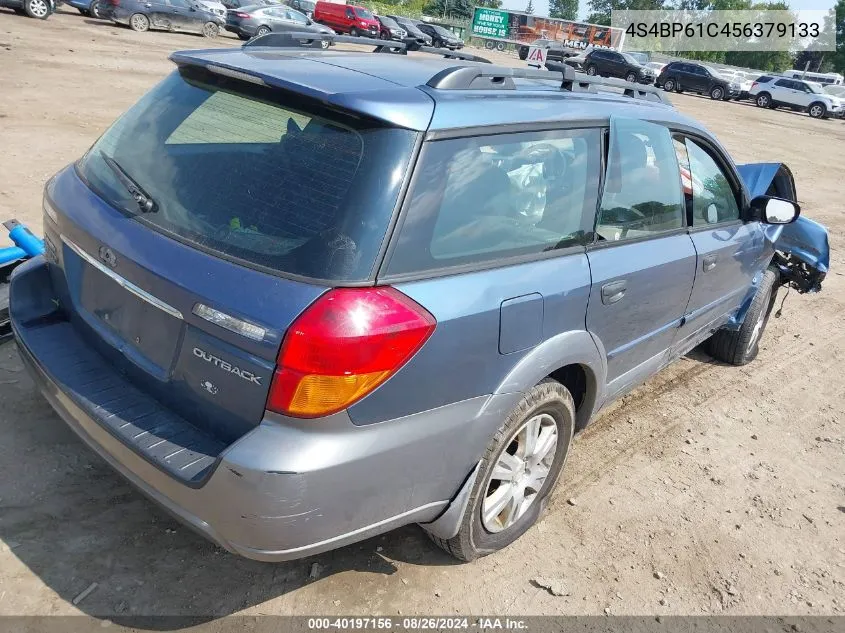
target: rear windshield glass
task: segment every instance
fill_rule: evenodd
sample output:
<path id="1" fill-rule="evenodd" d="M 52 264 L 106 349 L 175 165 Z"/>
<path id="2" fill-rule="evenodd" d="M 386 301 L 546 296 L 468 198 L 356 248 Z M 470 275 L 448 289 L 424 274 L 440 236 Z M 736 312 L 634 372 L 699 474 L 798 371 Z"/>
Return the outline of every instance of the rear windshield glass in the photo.
<path id="1" fill-rule="evenodd" d="M 145 96 L 97 141 L 78 164 L 78 171 L 89 186 L 109 203 L 154 229 L 213 254 L 271 271 L 323 280 L 362 281 L 371 275 L 413 146 L 415 133 L 319 107 L 317 103 L 287 93 L 196 70 L 184 69 L 172 74 Z"/>

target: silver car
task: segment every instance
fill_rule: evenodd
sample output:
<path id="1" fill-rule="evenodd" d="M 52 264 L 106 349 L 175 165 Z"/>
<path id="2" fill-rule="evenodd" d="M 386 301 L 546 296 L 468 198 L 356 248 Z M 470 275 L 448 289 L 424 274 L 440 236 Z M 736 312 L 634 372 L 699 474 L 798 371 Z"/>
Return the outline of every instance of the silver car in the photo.
<path id="1" fill-rule="evenodd" d="M 326 26 L 314 22 L 302 13 L 285 5 L 279 5 L 267 6 L 262 4 L 246 6 L 227 10 L 225 29 L 236 34 L 241 40 L 248 40 L 253 37 L 273 32 L 309 32 L 333 34 L 333 30 Z M 329 46 L 329 41 L 322 42 L 325 49 Z"/>

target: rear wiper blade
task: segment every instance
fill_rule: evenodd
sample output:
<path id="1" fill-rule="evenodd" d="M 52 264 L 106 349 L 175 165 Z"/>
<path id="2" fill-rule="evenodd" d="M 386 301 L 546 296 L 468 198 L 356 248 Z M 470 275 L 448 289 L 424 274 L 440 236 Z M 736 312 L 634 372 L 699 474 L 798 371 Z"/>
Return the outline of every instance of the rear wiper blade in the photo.
<path id="1" fill-rule="evenodd" d="M 139 206 L 141 213 L 148 213 L 158 211 L 158 206 L 154 199 L 148 194 L 144 190 L 136 181 L 132 179 L 120 165 L 120 164 L 111 157 L 100 151 L 100 156 L 115 174 L 125 188 Z"/>

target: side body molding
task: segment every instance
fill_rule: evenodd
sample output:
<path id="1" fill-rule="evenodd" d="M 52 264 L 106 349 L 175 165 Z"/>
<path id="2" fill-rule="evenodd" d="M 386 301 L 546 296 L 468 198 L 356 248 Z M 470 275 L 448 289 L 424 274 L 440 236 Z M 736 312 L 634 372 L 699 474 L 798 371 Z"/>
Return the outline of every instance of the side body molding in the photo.
<path id="1" fill-rule="evenodd" d="M 575 364 L 579 365 L 584 369 L 587 379 L 587 391 L 576 417 L 576 429 L 584 428 L 594 413 L 604 404 L 607 369 L 606 355 L 602 343 L 586 330 L 576 330 L 562 333 L 547 339 L 526 354 L 508 374 L 496 389 L 496 394 L 522 392 L 530 388 L 554 371 L 568 365 Z"/>

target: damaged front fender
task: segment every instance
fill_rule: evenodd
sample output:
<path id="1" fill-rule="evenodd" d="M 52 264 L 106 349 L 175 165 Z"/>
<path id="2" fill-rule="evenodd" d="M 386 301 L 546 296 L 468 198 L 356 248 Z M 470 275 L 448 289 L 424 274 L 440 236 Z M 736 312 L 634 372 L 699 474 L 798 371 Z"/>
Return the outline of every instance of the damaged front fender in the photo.
<path id="1" fill-rule="evenodd" d="M 774 242 L 776 253 L 772 263 L 780 270 L 782 283 L 790 285 L 802 293 L 819 291 L 829 269 L 829 243 L 827 229 L 822 225 L 802 215 L 795 222 L 782 226 Z M 752 198 L 762 195 L 774 196 L 798 202 L 794 178 L 788 167 L 781 163 L 760 163 L 756 164 L 739 165 L 738 170 Z"/>

